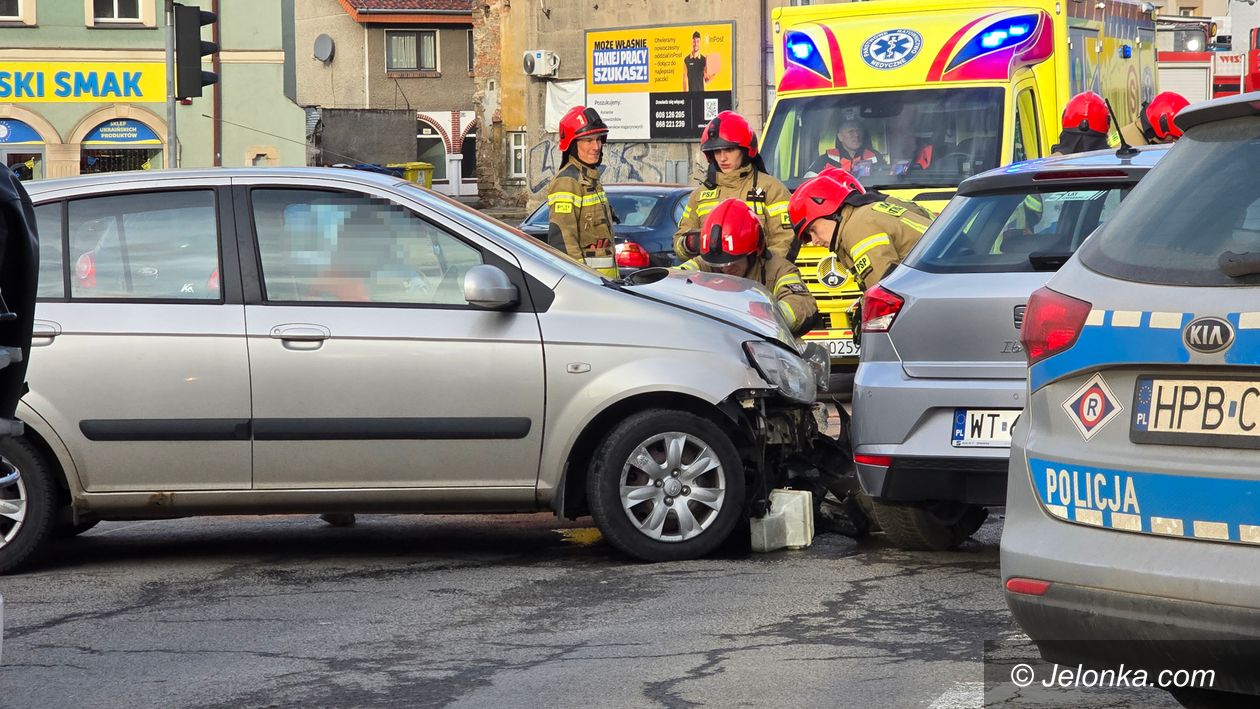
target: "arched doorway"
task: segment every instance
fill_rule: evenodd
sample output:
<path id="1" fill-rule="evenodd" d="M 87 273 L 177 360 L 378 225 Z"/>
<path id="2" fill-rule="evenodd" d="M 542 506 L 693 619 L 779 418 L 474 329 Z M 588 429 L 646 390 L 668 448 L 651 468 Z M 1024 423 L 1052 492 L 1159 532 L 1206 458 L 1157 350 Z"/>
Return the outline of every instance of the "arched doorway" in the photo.
<path id="1" fill-rule="evenodd" d="M 433 164 L 433 182 L 447 180 L 447 158 L 449 141 L 441 127 L 423 118 L 417 118 L 417 155 L 416 160 Z"/>
<path id="2" fill-rule="evenodd" d="M 478 123 L 474 120 L 467 128 L 461 140 L 462 168 L 462 180 L 476 182 L 476 150 Z"/>

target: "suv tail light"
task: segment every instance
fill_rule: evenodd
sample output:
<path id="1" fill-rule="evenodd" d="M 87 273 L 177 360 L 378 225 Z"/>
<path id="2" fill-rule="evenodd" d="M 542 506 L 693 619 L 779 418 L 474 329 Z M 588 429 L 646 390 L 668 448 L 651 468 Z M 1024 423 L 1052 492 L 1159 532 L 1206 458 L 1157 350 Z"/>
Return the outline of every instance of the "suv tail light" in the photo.
<path id="1" fill-rule="evenodd" d="M 618 267 L 629 268 L 647 268 L 650 264 L 650 254 L 639 244 L 632 242 L 624 242 L 616 245 L 615 250 L 615 262 Z"/>
<path id="2" fill-rule="evenodd" d="M 1091 303 L 1067 296 L 1044 287 L 1032 294 L 1028 302 L 1020 334 L 1020 340 L 1023 345 L 1030 365 L 1036 362 L 1068 349 L 1076 342 L 1092 308 Z"/>
<path id="3" fill-rule="evenodd" d="M 86 252 L 77 259 L 75 266 L 75 275 L 81 286 L 87 288 L 95 288 L 96 284 L 96 278 L 94 257 L 91 252 Z"/>
<path id="4" fill-rule="evenodd" d="M 863 297 L 861 314 L 862 320 L 862 332 L 887 332 L 904 304 L 904 299 L 896 294 L 877 285 L 866 292 Z"/>

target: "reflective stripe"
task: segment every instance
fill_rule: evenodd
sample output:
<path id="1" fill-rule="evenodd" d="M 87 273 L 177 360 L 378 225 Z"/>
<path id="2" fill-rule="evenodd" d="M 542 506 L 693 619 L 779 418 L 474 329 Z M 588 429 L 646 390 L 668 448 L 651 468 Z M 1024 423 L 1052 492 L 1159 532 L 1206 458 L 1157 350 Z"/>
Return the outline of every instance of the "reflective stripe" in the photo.
<path id="1" fill-rule="evenodd" d="M 782 201 L 769 204 L 766 209 L 767 213 L 772 216 L 776 216 L 787 212 L 790 204 L 786 201 Z"/>
<path id="2" fill-rule="evenodd" d="M 584 258 L 584 263 L 589 267 L 595 269 L 614 267 L 615 263 L 613 258 L 595 257 Z"/>
<path id="3" fill-rule="evenodd" d="M 580 203 L 581 198 L 577 194 L 569 192 L 556 192 L 549 195 L 547 199 L 549 205 L 558 202 Z"/>
<path id="4" fill-rule="evenodd" d="M 764 202 L 756 201 L 745 201 L 745 204 L 751 208 L 755 214 L 762 215 L 766 213 Z"/>
<path id="5" fill-rule="evenodd" d="M 681 264 L 681 265 L 677 267 L 681 270 L 692 270 L 699 271 L 699 265 L 696 259 L 691 259 Z"/>
<path id="6" fill-rule="evenodd" d="M 602 191 L 584 196 L 569 192 L 559 192 L 553 193 L 548 196 L 548 205 L 565 202 L 581 206 L 595 206 L 601 204 L 607 203 L 606 193 Z"/>
<path id="7" fill-rule="evenodd" d="M 696 216 L 701 216 L 706 215 L 711 212 L 716 208 L 717 204 L 710 202 L 708 203 L 703 203 L 699 205 L 696 211 Z"/>
<path id="8" fill-rule="evenodd" d="M 918 233 L 923 234 L 927 227 L 912 220 L 904 218 L 899 219 L 902 223 Z"/>
<path id="9" fill-rule="evenodd" d="M 587 196 L 581 199 L 582 206 L 595 206 L 607 202 L 606 195 L 605 193 L 601 191 Z"/>
<path id="10" fill-rule="evenodd" d="M 789 322 L 795 324 L 796 320 L 796 317 L 794 312 L 790 305 L 785 301 L 778 301 L 778 305 L 787 317 Z"/>
<path id="11" fill-rule="evenodd" d="M 684 209 L 681 219 L 685 219 L 691 216 L 692 212 L 692 209 L 690 205 L 687 205 Z"/>
<path id="12" fill-rule="evenodd" d="M 799 276 L 795 274 L 789 274 L 780 278 L 775 284 L 773 290 L 776 292 L 786 285 L 793 283 L 802 283 L 802 282 Z"/>
<path id="13" fill-rule="evenodd" d="M 872 249 L 882 245 L 889 245 L 890 241 L 887 233 L 879 233 L 862 240 L 850 249 L 850 254 L 855 262 Z"/>

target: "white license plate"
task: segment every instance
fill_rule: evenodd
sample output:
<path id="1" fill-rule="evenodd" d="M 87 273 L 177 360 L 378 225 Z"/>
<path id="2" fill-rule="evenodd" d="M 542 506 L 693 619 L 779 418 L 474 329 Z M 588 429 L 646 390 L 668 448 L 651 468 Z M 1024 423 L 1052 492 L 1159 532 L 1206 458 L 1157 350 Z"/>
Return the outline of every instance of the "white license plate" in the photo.
<path id="1" fill-rule="evenodd" d="M 984 409 L 961 409 L 955 409 L 951 441 L 953 447 L 994 447 L 1009 448 L 1011 443 L 1011 429 L 1021 410 L 1000 409 L 996 410 Z"/>
<path id="2" fill-rule="evenodd" d="M 1150 377 L 1138 377 L 1131 436 L 1135 442 L 1253 448 L 1260 448 L 1260 379 L 1165 379 Z"/>
<path id="3" fill-rule="evenodd" d="M 858 357 L 860 354 L 860 346 L 851 339 L 838 339 L 836 340 L 827 340 L 823 342 L 827 348 L 831 357 L 835 358 L 846 357 Z"/>

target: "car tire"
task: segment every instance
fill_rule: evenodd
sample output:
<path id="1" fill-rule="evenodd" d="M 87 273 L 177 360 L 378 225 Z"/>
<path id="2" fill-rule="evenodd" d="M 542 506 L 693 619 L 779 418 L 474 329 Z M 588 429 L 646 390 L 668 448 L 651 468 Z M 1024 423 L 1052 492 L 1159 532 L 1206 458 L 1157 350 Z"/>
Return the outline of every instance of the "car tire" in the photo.
<path id="1" fill-rule="evenodd" d="M 52 538 L 57 539 L 67 539 L 75 537 L 88 531 L 96 526 L 101 520 L 92 519 L 75 523 L 71 523 L 59 524 L 54 527 L 51 533 Z"/>
<path id="2" fill-rule="evenodd" d="M 745 485 L 743 463 L 728 435 L 712 422 L 691 413 L 656 409 L 634 414 L 614 426 L 598 447 L 587 482 L 588 501 L 597 526 L 611 544 L 628 555 L 652 562 L 694 559 L 710 553 L 728 538 L 744 512 Z"/>
<path id="3" fill-rule="evenodd" d="M 942 551 L 955 548 L 968 538 L 982 526 L 989 512 L 983 507 L 958 503 L 938 503 L 932 506 L 921 504 L 895 504 L 873 501 L 873 508 L 880 527 L 895 547 L 911 551 Z"/>
<path id="4" fill-rule="evenodd" d="M 1256 706 L 1257 697 L 1218 690 L 1195 688 L 1167 689 L 1172 697 L 1182 706 L 1188 709 L 1242 709 Z"/>
<path id="5" fill-rule="evenodd" d="M 33 560 L 45 545 L 50 536 L 54 525 L 56 500 L 55 484 L 46 461 L 27 440 L 9 437 L 0 442 L 0 455 L 18 473 L 15 480 L 0 486 L 0 574 L 12 572 Z M 0 478 L 9 471 L 5 465 L 5 470 L 0 471 Z M 14 519 L 20 513 L 21 519 Z"/>

